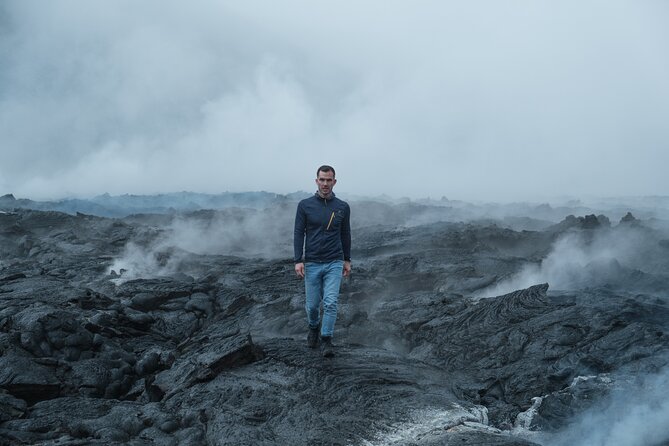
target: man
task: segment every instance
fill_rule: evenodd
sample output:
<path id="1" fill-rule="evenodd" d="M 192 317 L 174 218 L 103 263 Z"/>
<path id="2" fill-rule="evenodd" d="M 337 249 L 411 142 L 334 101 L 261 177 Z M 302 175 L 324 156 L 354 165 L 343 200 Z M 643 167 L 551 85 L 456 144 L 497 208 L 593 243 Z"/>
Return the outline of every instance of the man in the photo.
<path id="1" fill-rule="evenodd" d="M 336 183 L 335 170 L 330 166 L 324 165 L 318 168 L 316 182 L 319 190 L 311 197 L 303 200 L 298 204 L 295 221 L 294 234 L 294 249 L 295 271 L 298 277 L 305 279 L 306 305 L 308 328 L 307 345 L 311 348 L 316 348 L 319 343 L 319 327 L 321 351 L 324 357 L 334 357 L 332 339 L 337 313 L 337 304 L 341 280 L 350 274 L 351 268 L 350 257 L 351 241 L 349 204 L 335 197 L 332 190 Z M 323 304 L 323 316 L 321 322 L 320 315 L 321 300 Z"/>

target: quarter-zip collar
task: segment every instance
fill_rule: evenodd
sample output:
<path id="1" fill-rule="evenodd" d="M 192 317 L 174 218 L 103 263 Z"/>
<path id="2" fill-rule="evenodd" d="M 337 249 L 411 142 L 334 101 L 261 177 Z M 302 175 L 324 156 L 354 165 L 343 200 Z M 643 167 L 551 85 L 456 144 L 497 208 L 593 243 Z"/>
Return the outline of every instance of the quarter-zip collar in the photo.
<path id="1" fill-rule="evenodd" d="M 323 196 L 318 192 L 315 193 L 316 197 L 325 202 L 326 205 L 328 200 L 329 201 L 330 201 L 335 198 L 335 196 L 334 192 L 332 192 L 327 196 Z"/>

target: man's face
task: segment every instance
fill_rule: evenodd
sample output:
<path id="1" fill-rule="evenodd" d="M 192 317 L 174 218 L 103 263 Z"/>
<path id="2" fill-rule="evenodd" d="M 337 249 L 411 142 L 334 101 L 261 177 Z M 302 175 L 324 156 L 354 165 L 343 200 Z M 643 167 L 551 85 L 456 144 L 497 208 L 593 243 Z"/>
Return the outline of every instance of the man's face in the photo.
<path id="1" fill-rule="evenodd" d="M 327 172 L 319 171 L 317 179 L 315 180 L 318 187 L 319 194 L 323 196 L 328 196 L 332 191 L 332 189 L 336 183 L 336 180 L 332 171 Z"/>

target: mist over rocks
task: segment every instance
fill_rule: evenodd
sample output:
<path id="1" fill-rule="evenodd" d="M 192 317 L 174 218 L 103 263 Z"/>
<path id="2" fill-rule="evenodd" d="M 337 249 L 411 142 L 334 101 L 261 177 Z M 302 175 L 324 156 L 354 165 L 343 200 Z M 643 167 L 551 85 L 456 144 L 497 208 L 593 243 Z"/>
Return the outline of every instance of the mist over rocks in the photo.
<path id="1" fill-rule="evenodd" d="M 289 202 L 262 208 L 244 207 L 161 214 L 136 214 L 120 219 L 13 208 L 0 215 L 0 444 L 241 444 L 428 445 L 461 444 L 502 445 L 557 444 L 602 404 L 616 408 L 641 378 L 660 383 L 667 373 L 669 256 L 663 243 L 669 238 L 662 227 L 642 219 L 614 224 L 604 214 L 567 217 L 536 230 L 514 228 L 503 219 L 450 220 L 454 207 L 412 203 L 371 202 L 358 205 L 353 244 L 354 274 L 343 285 L 335 340 L 339 354 L 328 362 L 304 346 L 303 284 L 295 278 L 291 257 L 293 204 Z M 658 445 L 669 440 L 669 432 L 659 430 Z"/>

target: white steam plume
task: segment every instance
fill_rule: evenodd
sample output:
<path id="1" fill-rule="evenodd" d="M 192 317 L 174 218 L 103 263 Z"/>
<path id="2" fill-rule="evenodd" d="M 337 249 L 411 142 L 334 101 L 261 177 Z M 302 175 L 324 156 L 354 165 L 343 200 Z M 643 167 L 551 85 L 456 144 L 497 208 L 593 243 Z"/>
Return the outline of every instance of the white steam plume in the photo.
<path id="1" fill-rule="evenodd" d="M 623 269 L 636 270 L 651 274 L 664 273 L 666 266 L 666 257 L 662 252 L 658 244 L 658 238 L 650 231 L 642 227 L 624 227 L 620 225 L 612 229 L 607 228 L 591 231 L 571 231 L 561 235 L 555 242 L 550 253 L 539 263 L 529 263 L 519 272 L 507 280 L 477 293 L 478 296 L 496 296 L 539 283 L 549 283 L 552 289 L 574 289 L 601 286 L 621 279 L 619 274 Z"/>
<path id="2" fill-rule="evenodd" d="M 293 207 L 283 207 L 279 206 L 261 211 L 246 209 L 230 209 L 220 212 L 206 211 L 200 214 L 176 216 L 160 233 L 158 237 L 148 243 L 129 242 L 122 255 L 114 262 L 112 269 L 118 273 L 121 269 L 127 270 L 123 276 L 123 280 L 140 277 L 162 276 L 182 272 L 196 276 L 199 272 L 184 268 L 184 261 L 190 254 L 207 255 L 222 255 L 249 258 L 292 258 L 292 234 L 294 211 Z"/>
<path id="3" fill-rule="evenodd" d="M 579 416 L 576 422 L 544 443 L 547 446 L 648 446 L 664 444 L 669 440 L 669 384 L 669 371 L 658 375 L 645 377 L 632 385 L 615 391 L 603 401 Z"/>

